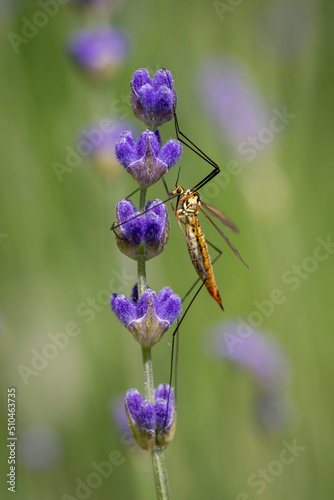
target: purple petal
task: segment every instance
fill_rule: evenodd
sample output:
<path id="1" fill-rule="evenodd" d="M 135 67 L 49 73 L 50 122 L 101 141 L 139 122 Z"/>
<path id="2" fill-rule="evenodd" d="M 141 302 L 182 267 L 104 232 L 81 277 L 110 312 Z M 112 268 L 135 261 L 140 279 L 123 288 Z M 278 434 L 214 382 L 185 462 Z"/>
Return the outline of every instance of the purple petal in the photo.
<path id="1" fill-rule="evenodd" d="M 137 159 L 136 148 L 136 144 L 130 131 L 122 132 L 121 136 L 117 142 L 115 148 L 116 156 L 120 163 L 126 168 L 133 162 Z"/>
<path id="2" fill-rule="evenodd" d="M 160 318 L 165 320 L 169 322 L 170 324 L 176 320 L 180 316 L 181 308 L 181 300 L 179 296 L 173 293 L 173 291 L 168 287 L 164 287 L 160 292 L 158 298 L 157 310 L 157 314 Z"/>
<path id="3" fill-rule="evenodd" d="M 152 303 L 154 308 L 154 306 L 156 302 L 156 293 L 152 290 L 148 288 L 147 288 L 143 294 L 141 296 L 138 301 L 137 306 L 137 319 L 141 318 L 146 315 L 149 309 L 151 303 Z"/>
<path id="4" fill-rule="evenodd" d="M 181 156 L 183 150 L 182 145 L 179 141 L 175 140 L 169 140 L 166 144 L 160 151 L 158 158 L 170 168 L 172 166 L 178 162 Z"/>
<path id="5" fill-rule="evenodd" d="M 155 419 L 156 421 L 155 413 L 155 409 L 154 405 L 150 403 L 151 402 L 145 400 L 142 404 L 138 412 L 137 416 L 135 420 L 139 427 L 146 430 L 154 430 L 155 428 Z"/>
<path id="6" fill-rule="evenodd" d="M 122 294 L 114 293 L 111 297 L 111 306 L 112 310 L 120 320 L 124 326 L 127 326 L 130 322 L 136 318 L 136 310 L 134 305 Z"/>
<path id="7" fill-rule="evenodd" d="M 146 84 L 140 89 L 138 93 L 140 97 L 141 102 L 144 108 L 146 113 L 149 114 L 151 113 L 154 105 L 155 98 L 155 94 L 153 89 L 151 85 L 150 84 Z"/>
<path id="8" fill-rule="evenodd" d="M 156 135 L 151 131 L 147 129 L 146 131 L 141 134 L 138 140 L 137 145 L 137 159 L 140 159 L 145 156 L 151 156 L 156 157 L 160 150 L 160 146 L 157 139 Z"/>
<path id="9" fill-rule="evenodd" d="M 155 403 L 156 423 L 156 427 L 159 432 L 164 430 L 165 427 L 167 430 L 172 421 L 175 407 L 175 403 L 173 391 L 168 384 L 160 384 L 155 391 L 155 397 L 156 405 Z M 168 413 L 166 419 L 167 408 L 168 406 Z"/>
<path id="10" fill-rule="evenodd" d="M 143 399 L 139 392 L 135 389 L 131 389 L 127 391 L 125 398 L 125 403 L 132 417 L 135 419 L 139 413 L 141 406 L 143 402 Z"/>
<path id="11" fill-rule="evenodd" d="M 169 89 L 172 90 L 174 85 L 174 82 L 171 74 L 168 70 L 162 69 L 156 72 L 153 78 L 152 83 L 154 90 L 158 90 L 160 87 L 165 86 Z"/>
<path id="12" fill-rule="evenodd" d="M 149 71 L 146 69 L 138 69 L 134 74 L 132 78 L 131 87 L 138 93 L 141 87 L 145 85 L 146 84 L 150 84 L 151 86 L 151 79 L 149 75 Z"/>

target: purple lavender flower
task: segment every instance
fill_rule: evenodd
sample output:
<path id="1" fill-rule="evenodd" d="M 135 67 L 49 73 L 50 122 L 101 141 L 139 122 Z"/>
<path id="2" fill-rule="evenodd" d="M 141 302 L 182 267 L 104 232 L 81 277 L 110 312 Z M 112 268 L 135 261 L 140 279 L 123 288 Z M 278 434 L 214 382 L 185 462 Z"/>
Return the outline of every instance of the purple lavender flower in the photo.
<path id="1" fill-rule="evenodd" d="M 160 447 L 165 447 L 173 437 L 175 432 L 176 413 L 173 389 L 170 390 L 170 386 L 166 384 L 162 384 L 154 391 L 155 403 L 153 404 L 143 398 L 136 389 L 130 389 L 125 396 L 125 405 L 129 426 L 135 440 L 140 447 L 150 451 L 155 448 L 156 444 Z"/>
<path id="2" fill-rule="evenodd" d="M 289 370 L 287 362 L 280 346 L 277 341 L 265 335 L 258 330 L 253 329 L 248 336 L 241 336 L 239 330 L 240 324 L 237 322 L 223 322 L 218 324 L 212 333 L 213 351 L 215 355 L 224 358 L 244 367 L 250 371 L 261 385 L 265 386 L 269 383 L 282 384 L 287 380 Z"/>
<path id="3" fill-rule="evenodd" d="M 160 126 L 173 118 L 177 102 L 176 92 L 173 85 L 174 84 L 172 76 L 169 71 L 162 69 L 156 72 L 152 80 L 147 69 L 139 69 L 134 73 L 131 84 L 130 104 L 133 112 L 136 117 L 152 129 Z"/>
<path id="4" fill-rule="evenodd" d="M 104 26 L 80 30 L 71 37 L 68 43 L 68 50 L 70 55 L 77 64 L 83 69 L 92 74 L 99 76 L 109 76 L 113 75 L 123 62 L 127 55 L 129 50 L 129 43 L 127 35 L 121 30 Z"/>
<path id="5" fill-rule="evenodd" d="M 240 149 L 240 145 L 251 136 L 257 136 L 260 130 L 267 125 L 267 111 L 262 98 L 258 91 L 252 82 L 249 74 L 239 61 L 230 58 L 211 60 L 206 62 L 201 66 L 198 79 L 200 98 L 210 116 L 227 137 L 231 144 L 236 149 Z"/>
<path id="6" fill-rule="evenodd" d="M 142 347 L 149 348 L 158 342 L 176 319 L 180 316 L 181 308 L 181 299 L 168 287 L 163 288 L 158 295 L 148 287 L 139 299 L 137 299 L 137 284 L 133 290 L 131 300 L 127 299 L 123 294 L 115 293 L 111 296 L 111 307 L 113 311 L 122 323 L 132 334 Z"/>
<path id="7" fill-rule="evenodd" d="M 128 131 L 122 134 L 116 145 L 116 155 L 119 161 L 138 183 L 142 187 L 146 188 L 156 183 L 169 169 L 172 166 L 178 162 L 182 153 L 182 146 L 180 142 L 176 140 L 170 140 L 163 146 L 158 130 L 154 133 L 147 129 L 139 138 L 137 142 L 133 139 L 132 133 Z"/>
<path id="8" fill-rule="evenodd" d="M 124 199 L 116 205 L 116 212 L 114 225 L 117 226 L 114 230 L 118 247 L 122 253 L 135 260 L 139 258 L 139 248 L 142 243 L 145 243 L 145 253 L 146 261 L 160 254 L 167 244 L 170 230 L 170 223 L 167 208 L 161 200 L 157 199 L 147 203 L 145 209 L 146 213 L 142 216 L 138 216 L 139 213 L 130 199 Z"/>
<path id="9" fill-rule="evenodd" d="M 118 163 L 115 153 L 115 147 L 118 139 L 124 128 L 131 129 L 133 134 L 136 130 L 136 127 L 129 122 L 122 122 L 115 119 L 105 118 L 94 124 L 86 126 L 81 132 L 78 141 L 77 150 L 81 156 L 91 156 L 95 161 L 97 166 L 101 171 L 114 174 L 119 172 Z"/>

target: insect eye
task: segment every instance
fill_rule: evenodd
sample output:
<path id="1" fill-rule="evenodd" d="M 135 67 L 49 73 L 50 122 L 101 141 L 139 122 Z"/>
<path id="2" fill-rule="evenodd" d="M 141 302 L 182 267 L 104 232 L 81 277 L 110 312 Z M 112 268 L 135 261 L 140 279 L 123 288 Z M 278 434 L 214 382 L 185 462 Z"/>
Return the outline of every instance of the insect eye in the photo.
<path id="1" fill-rule="evenodd" d="M 177 194 L 181 194 L 182 193 L 181 188 L 177 188 Z"/>

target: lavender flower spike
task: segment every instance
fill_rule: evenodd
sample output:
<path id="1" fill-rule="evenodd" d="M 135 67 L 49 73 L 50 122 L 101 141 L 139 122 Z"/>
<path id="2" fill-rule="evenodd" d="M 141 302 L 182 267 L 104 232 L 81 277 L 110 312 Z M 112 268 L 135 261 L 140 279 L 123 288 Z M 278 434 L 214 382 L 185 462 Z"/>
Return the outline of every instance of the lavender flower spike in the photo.
<path id="1" fill-rule="evenodd" d="M 147 129 L 139 138 L 137 142 L 133 139 L 131 132 L 124 132 L 116 144 L 116 155 L 119 161 L 132 176 L 140 186 L 146 188 L 156 183 L 169 169 L 172 166 L 178 162 L 182 153 L 182 146 L 180 142 L 176 140 L 170 140 L 163 146 L 158 130 L 154 133 Z"/>
<path id="2" fill-rule="evenodd" d="M 71 57 L 80 67 L 88 72 L 97 76 L 112 76 L 122 63 L 127 55 L 129 43 L 126 34 L 120 30 L 106 26 L 92 28 L 80 30 L 71 37 L 68 43 L 68 50 Z"/>
<path id="3" fill-rule="evenodd" d="M 134 73 L 131 84 L 130 104 L 133 112 L 137 119 L 143 122 L 152 129 L 160 126 L 173 118 L 177 102 L 176 92 L 173 86 L 173 79 L 170 72 L 163 69 L 159 70 L 151 80 L 147 69 L 139 69 Z"/>
<path id="4" fill-rule="evenodd" d="M 166 447 L 173 437 L 175 432 L 176 414 L 175 403 L 173 391 L 168 384 L 161 384 L 154 392 L 155 403 L 154 404 L 144 399 L 136 389 L 130 389 L 125 396 L 125 407 L 127 415 L 129 427 L 136 442 L 142 448 L 151 452 L 157 445 L 161 448 Z"/>
<path id="5" fill-rule="evenodd" d="M 179 317 L 181 310 L 181 299 L 168 287 L 163 288 L 158 295 L 152 290 L 148 288 L 137 301 L 137 284 L 133 290 L 131 301 L 122 294 L 114 293 L 111 297 L 111 307 L 113 311 L 122 323 L 132 334 L 137 341 L 145 348 L 149 348 L 160 341 L 173 322 Z"/>
<path id="6" fill-rule="evenodd" d="M 120 251 L 129 257 L 136 260 L 139 256 L 139 248 L 142 243 L 145 243 L 145 258 L 148 260 L 160 254 L 167 244 L 170 230 L 170 223 L 166 206 L 158 199 L 148 202 L 145 207 L 146 214 L 142 216 L 138 216 L 138 212 L 130 199 L 124 199 L 116 205 L 115 227 L 114 232 L 115 232 L 117 245 Z"/>

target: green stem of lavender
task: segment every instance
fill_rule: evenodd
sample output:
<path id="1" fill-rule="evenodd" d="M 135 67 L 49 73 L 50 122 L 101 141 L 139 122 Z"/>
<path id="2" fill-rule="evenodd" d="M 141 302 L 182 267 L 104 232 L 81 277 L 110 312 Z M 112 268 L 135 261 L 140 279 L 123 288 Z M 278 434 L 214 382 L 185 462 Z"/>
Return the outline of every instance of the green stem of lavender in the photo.
<path id="1" fill-rule="evenodd" d="M 152 461 L 157 497 L 158 500 L 167 500 L 171 498 L 170 495 L 167 471 L 163 451 L 158 448 L 152 451 Z M 154 385 L 151 349 L 142 347 L 142 348 L 144 383 L 144 398 L 153 404 L 155 403 L 154 398 Z M 143 294 L 146 288 L 146 273 L 145 250 L 145 245 L 143 244 L 139 247 L 138 268 L 138 298 Z M 143 212 L 145 208 L 146 194 L 146 188 L 140 188 L 139 212 Z"/>

